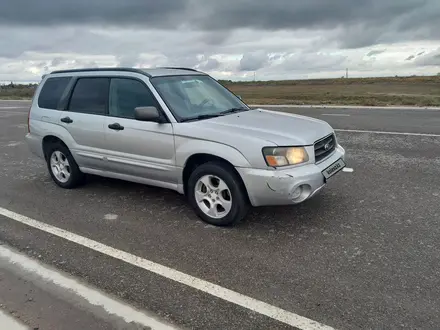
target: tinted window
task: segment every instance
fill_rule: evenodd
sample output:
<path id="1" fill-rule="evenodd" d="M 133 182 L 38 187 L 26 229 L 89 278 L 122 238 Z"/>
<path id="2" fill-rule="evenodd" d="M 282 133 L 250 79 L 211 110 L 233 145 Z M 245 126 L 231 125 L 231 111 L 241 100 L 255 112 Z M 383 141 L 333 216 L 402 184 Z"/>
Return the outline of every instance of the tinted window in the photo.
<path id="1" fill-rule="evenodd" d="M 109 82 L 109 78 L 80 78 L 76 84 L 72 94 L 69 106 L 69 111 L 102 115 L 106 114 L 108 98 Z"/>
<path id="2" fill-rule="evenodd" d="M 38 106 L 41 108 L 53 109 L 57 109 L 58 104 L 71 78 L 71 77 L 55 77 L 53 78 L 48 78 L 42 87 L 38 100 Z"/>
<path id="3" fill-rule="evenodd" d="M 111 78 L 110 95 L 110 103 L 109 112 L 111 116 L 127 118 L 134 118 L 134 111 L 136 107 L 147 106 L 156 106 L 156 103 L 148 88 L 141 82 L 137 80 L 125 78 Z"/>

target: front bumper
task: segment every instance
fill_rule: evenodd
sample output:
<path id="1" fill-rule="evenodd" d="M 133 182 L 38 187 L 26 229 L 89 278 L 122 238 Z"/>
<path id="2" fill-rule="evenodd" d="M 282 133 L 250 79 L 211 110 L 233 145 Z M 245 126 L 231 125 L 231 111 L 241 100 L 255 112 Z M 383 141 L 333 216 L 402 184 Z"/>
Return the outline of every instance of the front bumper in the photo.
<path id="1" fill-rule="evenodd" d="M 241 176 L 245 185 L 252 205 L 255 206 L 280 205 L 288 205 L 301 203 L 310 198 L 320 191 L 327 183 L 322 171 L 341 158 L 345 161 L 345 152 L 344 148 L 338 145 L 335 151 L 329 158 L 318 164 L 310 164 L 287 169 L 271 170 L 244 168 L 236 168 Z"/>

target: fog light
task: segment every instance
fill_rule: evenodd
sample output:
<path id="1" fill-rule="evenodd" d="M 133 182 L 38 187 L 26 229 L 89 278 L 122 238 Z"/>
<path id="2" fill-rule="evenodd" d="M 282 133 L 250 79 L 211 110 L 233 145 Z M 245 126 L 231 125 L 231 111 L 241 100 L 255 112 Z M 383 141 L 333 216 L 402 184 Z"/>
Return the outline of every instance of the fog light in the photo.
<path id="1" fill-rule="evenodd" d="M 291 199 L 296 200 L 294 199 L 298 199 L 301 196 L 303 188 L 301 187 L 303 186 L 300 186 L 296 188 L 291 194 Z"/>

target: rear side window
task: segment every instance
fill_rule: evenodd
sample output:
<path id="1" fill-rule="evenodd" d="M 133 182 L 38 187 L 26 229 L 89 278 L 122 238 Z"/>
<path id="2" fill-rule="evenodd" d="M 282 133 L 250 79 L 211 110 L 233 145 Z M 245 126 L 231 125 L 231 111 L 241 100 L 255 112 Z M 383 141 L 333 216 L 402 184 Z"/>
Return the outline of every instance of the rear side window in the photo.
<path id="1" fill-rule="evenodd" d="M 55 77 L 51 78 L 48 78 L 42 87 L 40 94 L 38 98 L 38 105 L 40 108 L 53 109 L 57 109 L 62 96 L 71 78 L 72 77 Z"/>
<path id="2" fill-rule="evenodd" d="M 109 89 L 109 78 L 79 78 L 74 88 L 70 101 L 68 109 L 69 111 L 76 112 L 100 115 L 105 115 L 107 112 Z"/>

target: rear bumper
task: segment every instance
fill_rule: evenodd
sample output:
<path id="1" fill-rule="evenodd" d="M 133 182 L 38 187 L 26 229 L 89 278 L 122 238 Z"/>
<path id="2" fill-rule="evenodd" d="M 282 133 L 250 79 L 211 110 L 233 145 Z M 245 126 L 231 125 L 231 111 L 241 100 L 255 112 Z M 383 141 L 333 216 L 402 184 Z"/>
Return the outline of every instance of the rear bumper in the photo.
<path id="1" fill-rule="evenodd" d="M 326 160 L 318 164 L 311 164 L 283 170 L 267 170 L 247 168 L 236 168 L 241 176 L 245 184 L 252 206 L 279 205 L 289 205 L 301 203 L 317 194 L 326 184 L 326 180 L 323 176 L 322 171 L 338 160 L 341 159 L 345 160 L 345 151 L 342 147 L 338 145 L 334 153 Z"/>
<path id="2" fill-rule="evenodd" d="M 28 133 L 27 133 L 25 137 L 26 142 L 30 151 L 35 155 L 43 159 L 44 159 L 44 155 L 42 145 L 42 139 L 41 137 L 34 134 Z"/>

